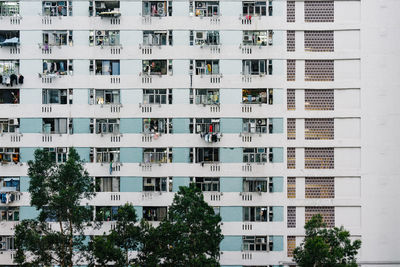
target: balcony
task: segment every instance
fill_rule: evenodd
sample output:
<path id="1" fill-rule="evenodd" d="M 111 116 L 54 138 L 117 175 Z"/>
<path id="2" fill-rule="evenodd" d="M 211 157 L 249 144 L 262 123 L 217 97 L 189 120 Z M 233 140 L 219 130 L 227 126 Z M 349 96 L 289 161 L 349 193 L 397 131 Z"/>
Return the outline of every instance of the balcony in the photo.
<path id="1" fill-rule="evenodd" d="M 10 204 L 20 200 L 20 194 L 21 196 L 20 189 L 20 182 L 19 177 L 11 177 L 9 178 L 0 178 L 0 200 L 1 204 Z M 12 216 L 13 218 L 16 216 Z"/>

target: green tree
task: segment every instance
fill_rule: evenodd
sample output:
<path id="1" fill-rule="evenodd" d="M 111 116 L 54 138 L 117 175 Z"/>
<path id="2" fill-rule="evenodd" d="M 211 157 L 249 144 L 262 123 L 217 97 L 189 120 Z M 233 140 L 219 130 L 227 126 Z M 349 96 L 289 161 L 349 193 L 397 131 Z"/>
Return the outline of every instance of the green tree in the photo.
<path id="1" fill-rule="evenodd" d="M 312 217 L 305 225 L 305 229 L 306 235 L 304 240 L 299 247 L 295 248 L 294 253 L 294 260 L 299 266 L 304 267 L 357 267 L 355 255 L 356 256 L 361 246 L 361 240 L 350 241 L 350 233 L 342 227 L 344 226 L 327 229 L 325 224 L 321 215 L 317 214 Z"/>
<path id="2" fill-rule="evenodd" d="M 117 221 L 115 227 L 110 231 L 108 235 L 96 236 L 90 244 L 90 248 L 93 255 L 93 261 L 100 265 L 104 266 L 112 262 L 114 266 L 128 266 L 132 264 L 134 260 L 129 255 L 129 251 L 137 249 L 138 245 L 140 231 L 138 226 L 135 225 L 137 218 L 134 207 L 130 204 L 126 204 L 118 208 L 116 217 Z"/>
<path id="3" fill-rule="evenodd" d="M 167 218 L 162 221 L 156 229 L 144 224 L 142 250 L 139 254 L 139 264 L 143 264 L 147 266 L 148 261 L 155 265 L 173 266 L 219 266 L 219 245 L 223 238 L 220 227 L 221 217 L 215 214 L 213 208 L 208 205 L 204 200 L 202 192 L 193 183 L 188 187 L 180 187 L 179 192 L 175 194 L 173 202 L 169 209 Z M 143 240 L 146 235 L 152 239 Z"/>
<path id="4" fill-rule="evenodd" d="M 29 266 L 49 265 L 72 266 L 82 258 L 86 248 L 84 231 L 86 226 L 89 226 L 92 219 L 92 210 L 80 204 L 84 199 L 89 200 L 95 195 L 92 180 L 88 175 L 78 154 L 75 149 L 71 148 L 66 162 L 62 164 L 57 164 L 48 152 L 36 149 L 34 161 L 28 161 L 28 174 L 31 179 L 29 189 L 32 204 L 39 212 L 38 219 L 24 220 L 15 228 L 15 242 L 17 251 L 15 261 L 18 265 Z"/>

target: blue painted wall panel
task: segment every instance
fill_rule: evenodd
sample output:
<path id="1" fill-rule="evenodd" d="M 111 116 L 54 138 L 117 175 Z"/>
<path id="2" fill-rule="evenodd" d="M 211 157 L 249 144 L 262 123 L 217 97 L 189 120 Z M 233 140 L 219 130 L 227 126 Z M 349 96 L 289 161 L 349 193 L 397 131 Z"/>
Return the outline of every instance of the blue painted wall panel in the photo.
<path id="1" fill-rule="evenodd" d="M 241 251 L 242 247 L 242 236 L 224 236 L 224 239 L 221 241 L 220 246 L 220 250 L 223 251 Z"/>
<path id="2" fill-rule="evenodd" d="M 220 180 L 220 191 L 223 192 L 242 192 L 243 186 L 243 178 L 241 177 L 221 177 Z"/>
<path id="3" fill-rule="evenodd" d="M 42 133 L 42 119 L 40 118 L 20 118 L 20 132 L 23 133 Z"/>
<path id="4" fill-rule="evenodd" d="M 188 177 L 173 177 L 173 192 L 178 192 L 180 186 L 188 186 L 190 183 L 190 178 Z"/>
<path id="5" fill-rule="evenodd" d="M 242 216 L 243 211 L 243 207 L 233 206 L 226 207 L 224 206 L 225 207 L 220 207 L 220 214 L 223 222 L 239 222 L 243 220 L 243 214 Z"/>
<path id="6" fill-rule="evenodd" d="M 120 177 L 120 192 L 140 192 L 142 191 L 143 183 L 142 177 L 132 177 L 122 176 L 124 177 Z"/>
<path id="7" fill-rule="evenodd" d="M 125 133 L 141 133 L 142 131 L 142 119 L 138 118 L 121 118 L 120 121 L 120 132 L 124 134 Z"/>
<path id="8" fill-rule="evenodd" d="M 126 147 L 122 147 L 124 148 L 120 148 L 120 161 L 123 163 L 139 163 L 143 161 L 142 156 L 143 158 L 143 150 L 142 148 Z"/>

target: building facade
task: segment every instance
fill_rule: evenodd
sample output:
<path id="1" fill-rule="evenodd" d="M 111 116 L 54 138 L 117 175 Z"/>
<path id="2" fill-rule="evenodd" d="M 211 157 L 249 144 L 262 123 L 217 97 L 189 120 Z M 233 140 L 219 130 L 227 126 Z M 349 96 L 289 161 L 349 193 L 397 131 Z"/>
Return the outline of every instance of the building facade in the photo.
<path id="1" fill-rule="evenodd" d="M 168 206 L 179 187 L 194 182 L 204 191 L 205 199 L 222 217 L 223 240 L 220 261 L 222 266 L 282 266 L 291 260 L 292 250 L 304 237 L 303 225 L 313 214 L 321 213 L 329 226 L 342 226 L 351 231 L 351 237 L 364 239 L 363 231 L 370 233 L 374 227 L 364 211 L 363 198 L 368 190 L 363 183 L 363 148 L 362 129 L 369 136 L 369 128 L 362 128 L 362 86 L 370 86 L 362 80 L 364 68 L 360 61 L 364 54 L 361 30 L 366 24 L 362 18 L 363 12 L 376 4 L 366 0 L 243 1 L 237 0 L 203 1 L 136 1 L 132 0 L 108 1 L 38 1 L 0 1 L 0 73 L 2 82 L 0 90 L 0 143 L 1 245 L 0 264 L 11 265 L 13 258 L 13 227 L 19 220 L 36 217 L 37 213 L 29 204 L 27 161 L 32 160 L 35 148 L 49 149 L 57 162 L 65 162 L 69 147 L 75 147 L 100 190 L 89 204 L 95 206 L 95 212 L 103 214 L 106 227 L 110 227 L 117 207 L 127 202 L 134 204 L 139 217 L 156 223 L 166 216 Z M 368 261 L 375 261 L 371 244 L 377 240 L 371 237 L 364 245 L 359 258 Z M 391 260 L 395 254 L 389 249 L 380 260 Z"/>

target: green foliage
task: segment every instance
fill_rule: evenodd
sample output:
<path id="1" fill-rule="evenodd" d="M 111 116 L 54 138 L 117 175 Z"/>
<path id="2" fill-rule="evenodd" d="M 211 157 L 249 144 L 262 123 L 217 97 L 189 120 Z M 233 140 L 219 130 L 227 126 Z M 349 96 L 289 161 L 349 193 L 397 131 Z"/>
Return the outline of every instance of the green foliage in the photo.
<path id="1" fill-rule="evenodd" d="M 68 160 L 63 164 L 58 164 L 54 162 L 49 153 L 39 150 L 35 150 L 35 160 L 28 162 L 28 174 L 31 179 L 29 190 L 28 190 L 31 195 L 31 206 L 35 206 L 40 212 L 37 220 L 24 220 L 16 228 L 15 234 L 17 253 L 15 262 L 21 265 L 27 266 L 50 265 L 57 264 L 63 266 L 73 266 L 75 261 L 80 259 L 83 253 L 75 253 L 78 251 L 84 251 L 85 247 L 84 243 L 85 237 L 83 232 L 85 228 L 92 219 L 92 211 L 84 206 L 80 206 L 81 201 L 84 199 L 90 200 L 94 195 L 94 188 L 90 177 L 83 167 L 83 163 L 75 149 L 71 148 L 68 155 Z M 49 222 L 55 222 L 57 226 L 49 227 Z"/>
<path id="2" fill-rule="evenodd" d="M 137 249 L 139 237 L 139 227 L 135 225 L 137 218 L 134 207 L 130 204 L 126 204 L 118 209 L 116 225 L 114 229 L 112 229 L 108 235 L 98 236 L 94 237 L 94 238 L 90 245 L 92 251 L 93 257 L 92 261 L 94 261 L 98 264 L 103 266 L 111 263 L 115 266 L 128 266 L 134 262 L 129 256 L 129 251 Z"/>
<path id="3" fill-rule="evenodd" d="M 193 183 L 188 187 L 180 187 L 179 191 L 175 196 L 172 204 L 168 212 L 168 217 L 161 222 L 158 228 L 154 229 L 146 224 L 142 225 L 143 235 L 149 237 L 146 239 L 142 239 L 143 248 L 139 255 L 140 263 L 143 264 L 150 262 L 157 265 L 172 266 L 219 266 L 218 260 L 219 256 L 219 245 L 223 237 L 220 228 L 221 217 L 214 214 L 214 210 L 204 200 L 202 192 Z"/>
<path id="4" fill-rule="evenodd" d="M 306 237 L 299 247 L 294 250 L 294 260 L 299 266 L 304 267 L 357 267 L 355 255 L 356 256 L 361 246 L 361 241 L 356 239 L 353 243 L 350 239 L 350 233 L 341 226 L 340 228 L 336 227 L 331 229 L 327 229 L 321 215 L 317 214 L 312 217 L 306 224 L 305 227 Z"/>

